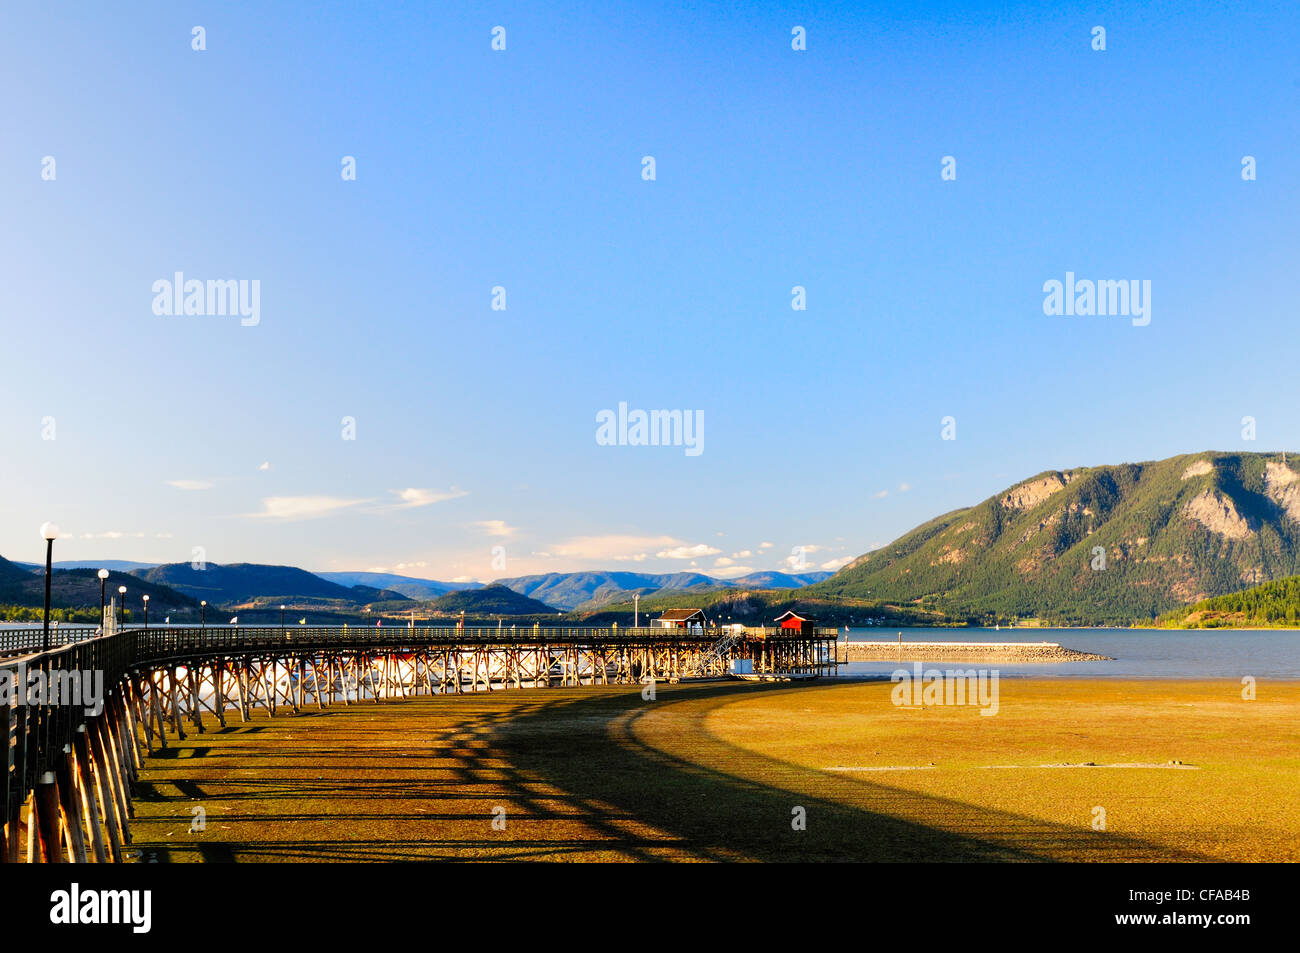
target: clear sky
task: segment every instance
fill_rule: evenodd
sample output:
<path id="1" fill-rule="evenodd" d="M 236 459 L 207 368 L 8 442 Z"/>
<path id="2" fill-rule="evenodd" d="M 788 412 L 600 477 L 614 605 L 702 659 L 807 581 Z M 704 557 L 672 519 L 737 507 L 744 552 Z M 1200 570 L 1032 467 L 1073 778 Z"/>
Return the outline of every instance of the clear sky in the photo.
<path id="1" fill-rule="evenodd" d="M 593 3 L 513 4 L 32 4 L 7 8 L 0 31 L 3 334 L 0 343 L 0 555 L 38 561 L 42 520 L 64 527 L 56 558 L 188 561 L 197 545 L 214 562 L 281 562 L 318 570 L 379 568 L 443 580 L 593 568 L 722 572 L 780 567 L 802 545 L 810 568 L 829 567 L 1044 469 L 1143 460 L 1206 449 L 1300 449 L 1296 271 L 1300 256 L 1300 6 L 1288 2 L 1004 3 L 872 4 Z M 1043 284 L 1077 278 L 1151 281 L 1150 325 L 1121 316 L 1045 316 Z M 260 319 L 154 314 L 155 281 L 186 278 L 259 281 Z M 597 413 L 627 407 L 703 412 L 703 448 L 599 445 Z M 1255 156 L 1257 179 L 1242 180 L 1242 157 Z M 1242 440 L 1242 417 L 1255 417 L 1257 440 Z M 942 157 L 956 158 L 956 180 L 941 179 Z M 793 287 L 806 287 L 806 311 L 791 308 Z M 493 27 L 506 27 L 506 50 L 492 50 Z M 956 440 L 941 439 L 943 417 L 956 418 Z M 792 50 L 793 27 L 806 28 L 806 50 Z M 343 156 L 355 157 L 356 180 L 343 180 Z M 1106 50 L 1093 50 L 1093 27 L 1106 28 Z"/>

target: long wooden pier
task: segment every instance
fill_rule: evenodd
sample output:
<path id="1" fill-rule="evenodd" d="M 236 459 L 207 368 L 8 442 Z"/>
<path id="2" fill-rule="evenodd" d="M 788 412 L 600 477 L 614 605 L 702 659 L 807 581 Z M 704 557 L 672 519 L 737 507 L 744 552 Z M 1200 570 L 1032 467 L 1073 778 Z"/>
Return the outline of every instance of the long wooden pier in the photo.
<path id="1" fill-rule="evenodd" d="M 636 684 L 728 674 L 733 660 L 748 659 L 755 673 L 818 675 L 836 672 L 836 630 L 674 628 L 470 627 L 304 627 L 169 626 L 124 629 L 95 636 L 94 630 L 65 628 L 57 635 L 67 643 L 40 652 L 41 629 L 0 629 L 0 683 L 7 687 L 2 701 L 8 752 L 0 859 L 6 862 L 118 862 L 131 841 L 132 798 L 143 759 L 176 738 L 235 718 L 245 722 L 258 707 L 271 716 L 410 696 L 587 685 Z"/>

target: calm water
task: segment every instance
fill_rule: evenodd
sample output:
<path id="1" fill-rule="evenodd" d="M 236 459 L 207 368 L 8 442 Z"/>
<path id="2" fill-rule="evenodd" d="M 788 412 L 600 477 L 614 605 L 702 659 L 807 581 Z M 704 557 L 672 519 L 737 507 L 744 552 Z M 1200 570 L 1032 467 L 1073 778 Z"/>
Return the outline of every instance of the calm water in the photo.
<path id="1" fill-rule="evenodd" d="M 1219 631 L 1207 630 L 1069 629 L 937 629 L 911 628 L 902 630 L 905 661 L 931 661 L 906 651 L 907 641 L 959 641 L 1056 642 L 1069 649 L 1111 656 L 1116 661 L 1005 665 L 996 666 L 1002 675 L 1233 678 L 1249 675 L 1259 678 L 1300 678 L 1300 630 L 1267 630 Z M 849 632 L 850 641 L 894 641 L 898 636 L 899 629 L 854 627 Z M 847 675 L 888 674 L 898 667 L 896 662 L 853 662 L 839 671 Z M 954 660 L 937 660 L 935 666 L 954 667 Z"/>

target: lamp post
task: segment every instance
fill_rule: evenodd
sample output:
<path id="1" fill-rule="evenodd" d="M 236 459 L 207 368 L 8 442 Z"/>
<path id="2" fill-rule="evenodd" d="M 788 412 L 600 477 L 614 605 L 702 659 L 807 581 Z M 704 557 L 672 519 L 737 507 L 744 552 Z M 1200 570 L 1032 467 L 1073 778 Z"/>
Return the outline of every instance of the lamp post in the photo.
<path id="1" fill-rule="evenodd" d="M 285 633 L 284 631 L 285 627 L 285 615 L 286 605 L 280 605 L 281 617 L 281 621 L 282 637 Z"/>
<path id="2" fill-rule="evenodd" d="M 634 595 L 634 628 L 638 627 L 639 617 L 639 592 Z"/>
<path id="3" fill-rule="evenodd" d="M 201 600 L 201 631 L 205 634 L 206 618 L 206 610 L 207 600 Z"/>
<path id="4" fill-rule="evenodd" d="M 43 651 L 48 651 L 50 647 L 51 582 L 52 570 L 52 553 L 53 541 L 58 535 L 58 528 L 53 522 L 44 522 L 40 529 L 41 536 L 46 540 L 47 545 L 45 575 L 43 624 Z"/>
<path id="5" fill-rule="evenodd" d="M 147 631 L 148 628 L 148 606 L 150 597 L 146 593 L 143 597 L 143 614 L 144 626 Z"/>
<path id="6" fill-rule="evenodd" d="M 109 576 L 109 571 L 106 569 L 100 569 L 97 574 L 100 581 L 101 590 L 100 609 L 101 607 L 100 618 L 101 626 L 103 623 L 105 604 L 105 588 L 106 582 Z"/>
<path id="7" fill-rule="evenodd" d="M 126 609 L 125 600 L 127 589 L 124 584 L 118 587 L 120 607 L 119 605 L 123 623 L 125 622 L 125 613 Z"/>

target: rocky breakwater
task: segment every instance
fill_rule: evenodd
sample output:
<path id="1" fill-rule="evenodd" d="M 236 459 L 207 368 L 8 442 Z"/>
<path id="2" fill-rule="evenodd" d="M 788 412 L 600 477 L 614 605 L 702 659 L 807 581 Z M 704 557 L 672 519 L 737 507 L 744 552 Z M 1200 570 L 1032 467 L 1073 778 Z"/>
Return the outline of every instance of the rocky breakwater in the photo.
<path id="1" fill-rule="evenodd" d="M 883 641 L 851 641 L 847 643 L 847 661 L 949 661 L 991 663 L 1044 663 L 1113 660 L 1108 656 L 1082 652 L 1050 642 L 989 642 Z M 840 643 L 841 659 L 845 650 L 845 643 Z"/>

